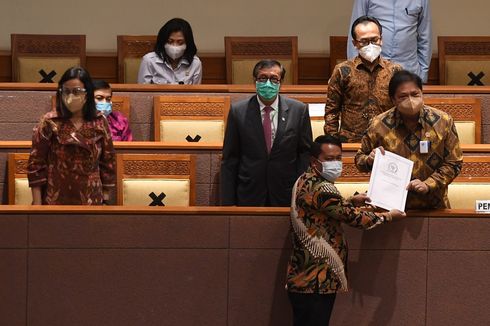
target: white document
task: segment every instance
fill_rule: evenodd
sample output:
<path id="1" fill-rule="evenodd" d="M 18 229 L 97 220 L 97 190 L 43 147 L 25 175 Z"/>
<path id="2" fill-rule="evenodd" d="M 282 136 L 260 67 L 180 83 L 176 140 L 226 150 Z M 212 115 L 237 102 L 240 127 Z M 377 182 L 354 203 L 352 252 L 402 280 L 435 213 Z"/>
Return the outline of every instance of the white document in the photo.
<path id="1" fill-rule="evenodd" d="M 397 209 L 404 212 L 408 192 L 406 189 L 410 181 L 413 167 L 413 162 L 405 158 L 385 150 L 385 155 L 382 155 L 380 150 L 376 148 L 376 153 L 369 184 L 368 192 L 368 196 L 371 200 L 371 204 L 388 210 Z"/>
<path id="2" fill-rule="evenodd" d="M 309 109 L 309 113 L 310 117 L 324 117 L 325 113 L 325 103 L 309 103 L 308 105 Z"/>

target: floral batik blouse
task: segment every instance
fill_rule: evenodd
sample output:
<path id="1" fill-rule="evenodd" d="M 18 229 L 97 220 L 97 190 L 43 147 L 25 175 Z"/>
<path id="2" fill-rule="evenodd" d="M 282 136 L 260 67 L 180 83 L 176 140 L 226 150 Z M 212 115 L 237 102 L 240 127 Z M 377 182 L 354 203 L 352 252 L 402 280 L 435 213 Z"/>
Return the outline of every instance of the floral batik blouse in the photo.
<path id="1" fill-rule="evenodd" d="M 115 153 L 107 121 L 101 113 L 92 121 L 86 121 L 77 129 L 69 119 L 58 117 L 57 112 L 49 112 L 43 117 L 33 133 L 32 147 L 28 164 L 28 178 L 30 187 L 42 186 L 42 202 L 46 205 L 101 205 L 103 201 L 103 188 L 115 187 Z"/>

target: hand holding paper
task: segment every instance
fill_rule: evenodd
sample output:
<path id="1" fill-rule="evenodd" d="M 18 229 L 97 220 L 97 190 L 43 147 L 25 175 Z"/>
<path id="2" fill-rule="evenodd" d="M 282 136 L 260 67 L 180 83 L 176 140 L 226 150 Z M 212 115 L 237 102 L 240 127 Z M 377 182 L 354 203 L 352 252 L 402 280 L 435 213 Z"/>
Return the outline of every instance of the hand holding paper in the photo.
<path id="1" fill-rule="evenodd" d="M 396 154 L 385 150 L 385 154 L 383 156 L 380 150 L 376 148 L 376 153 L 369 183 L 368 196 L 371 200 L 371 204 L 388 210 L 397 209 L 403 212 L 405 209 L 406 200 L 408 191 L 407 186 L 410 182 L 413 166 L 413 162 Z"/>

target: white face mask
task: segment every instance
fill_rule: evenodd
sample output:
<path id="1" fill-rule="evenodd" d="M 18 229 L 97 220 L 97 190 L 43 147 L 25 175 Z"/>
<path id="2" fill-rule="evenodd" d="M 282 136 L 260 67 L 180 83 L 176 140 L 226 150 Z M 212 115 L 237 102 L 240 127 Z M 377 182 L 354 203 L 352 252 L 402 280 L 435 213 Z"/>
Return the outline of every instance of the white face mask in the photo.
<path id="1" fill-rule="evenodd" d="M 186 48 L 186 46 L 185 44 L 178 46 L 176 46 L 166 43 L 164 47 L 167 55 L 174 60 L 175 60 L 183 56 L 185 52 Z"/>
<path id="2" fill-rule="evenodd" d="M 381 46 L 374 44 L 370 43 L 369 45 L 362 47 L 359 51 L 360 56 L 370 62 L 372 62 L 376 60 L 380 55 L 381 51 Z"/>
<path id="3" fill-rule="evenodd" d="M 319 161 L 322 165 L 322 170 L 320 173 L 322 177 L 331 182 L 334 182 L 341 175 L 342 171 L 342 161 L 336 161 L 327 161 L 323 162 Z"/>

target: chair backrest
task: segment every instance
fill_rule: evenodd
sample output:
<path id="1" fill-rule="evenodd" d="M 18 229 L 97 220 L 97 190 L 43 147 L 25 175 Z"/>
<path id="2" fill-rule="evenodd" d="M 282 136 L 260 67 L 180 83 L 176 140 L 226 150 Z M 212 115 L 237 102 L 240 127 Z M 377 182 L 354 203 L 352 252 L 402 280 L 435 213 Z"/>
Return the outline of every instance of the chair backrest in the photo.
<path id="1" fill-rule="evenodd" d="M 433 98 L 427 97 L 423 99 L 425 104 L 448 113 L 453 117 L 458 134 L 460 143 L 465 144 L 477 144 L 481 143 L 481 103 L 480 99 L 472 98 Z"/>
<path id="2" fill-rule="evenodd" d="M 12 68 L 12 80 L 15 82 L 57 82 L 67 69 L 74 66 L 80 66 L 84 67 L 86 62 L 86 48 L 85 35 L 52 35 L 30 34 L 11 34 Z"/>
<path id="3" fill-rule="evenodd" d="M 252 72 L 255 65 L 260 59 L 273 59 L 277 60 L 283 65 L 286 70 L 286 75 L 283 84 L 298 84 L 298 53 L 297 36 L 290 36 L 286 37 L 225 37 L 225 48 L 226 66 L 227 84 L 253 84 Z"/>
<path id="4" fill-rule="evenodd" d="M 8 153 L 8 204 L 12 205 L 16 204 L 23 205 L 30 205 L 32 202 L 32 194 L 30 189 L 28 185 L 27 174 L 27 168 L 29 156 L 29 153 Z"/>
<path id="5" fill-rule="evenodd" d="M 313 140 L 317 137 L 324 134 L 324 128 L 325 122 L 324 118 L 325 112 L 325 103 L 326 99 L 325 96 L 320 97 L 318 96 L 312 97 L 314 96 L 296 96 L 294 95 L 289 97 L 302 102 L 308 104 Z"/>
<path id="6" fill-rule="evenodd" d="M 122 113 L 130 122 L 130 97 L 128 96 L 113 96 L 112 99 L 112 110 L 115 111 Z M 54 94 L 51 99 L 52 105 L 52 111 L 56 110 L 56 97 Z"/>
<path id="7" fill-rule="evenodd" d="M 329 59 L 330 65 L 330 72 L 332 72 L 336 65 L 346 60 L 347 60 L 347 48 L 348 36 L 330 36 L 330 55 Z"/>
<path id="8" fill-rule="evenodd" d="M 222 144 L 230 105 L 230 97 L 192 96 L 181 96 L 154 96 L 154 141 L 188 144 L 203 143 Z"/>
<path id="9" fill-rule="evenodd" d="M 476 200 L 490 200 L 490 156 L 465 156 L 461 173 L 449 186 L 448 191 L 448 197 L 451 204 L 451 208 L 456 209 L 475 209 L 475 204 Z"/>
<path id="10" fill-rule="evenodd" d="M 466 85 L 475 86 L 490 85 L 490 36 L 438 36 L 439 79 L 440 85 Z"/>
<path id="11" fill-rule="evenodd" d="M 476 98 L 435 98 L 427 97 L 423 99 L 425 104 L 448 113 L 453 117 L 461 144 L 476 144 L 481 143 L 481 100 Z M 320 135 L 324 134 L 323 128 L 324 124 L 324 119 L 325 97 L 295 96 L 290 97 L 309 104 L 309 110 L 313 135 L 313 139 Z"/>
<path id="12" fill-rule="evenodd" d="M 194 155 L 179 154 L 117 154 L 117 201 L 118 205 L 171 206 L 193 206 L 195 203 L 195 159 Z"/>
<path id="13" fill-rule="evenodd" d="M 137 79 L 141 58 L 146 54 L 153 51 L 155 46 L 157 37 L 153 35 L 132 36 L 128 35 L 118 35 L 117 38 L 118 73 L 118 83 L 137 83 Z"/>

